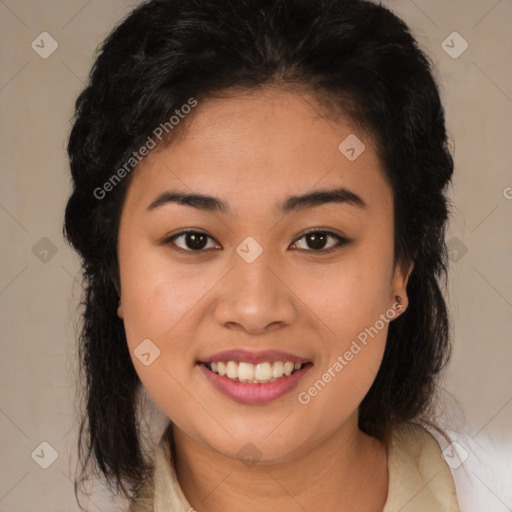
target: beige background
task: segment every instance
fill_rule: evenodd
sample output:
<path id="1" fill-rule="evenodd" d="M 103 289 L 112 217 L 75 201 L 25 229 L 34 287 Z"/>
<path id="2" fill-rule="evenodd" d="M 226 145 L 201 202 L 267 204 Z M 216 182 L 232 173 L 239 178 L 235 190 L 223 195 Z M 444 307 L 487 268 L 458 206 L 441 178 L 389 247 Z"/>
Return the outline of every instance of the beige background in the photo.
<path id="1" fill-rule="evenodd" d="M 1 232 L 0 308 L 2 340 L 0 410 L 0 511 L 78 511 L 70 478 L 74 469 L 77 430 L 74 415 L 75 345 L 75 310 L 80 291 L 78 261 L 61 236 L 63 213 L 70 187 L 65 149 L 75 98 L 83 86 L 92 63 L 95 49 L 114 25 L 137 3 L 122 0 L 56 1 L 5 0 L 0 3 L 0 27 L 2 35 L 0 76 L 1 150 L 0 228 Z M 489 438 L 499 453 L 512 457 L 512 417 L 511 326 L 512 286 L 511 260 L 512 158 L 512 44 L 510 34 L 511 0 L 398 0 L 383 2 L 404 18 L 438 67 L 449 132 L 454 141 L 456 169 L 452 197 L 457 208 L 447 235 L 452 252 L 448 300 L 451 309 L 455 349 L 444 387 L 460 402 L 466 415 L 468 438 L 479 445 Z M 491 457 L 480 462 L 468 445 L 468 466 L 489 510 L 512 510 L 512 500 L 487 470 L 495 464 Z M 453 59 L 443 50 L 441 43 L 456 30 L 470 45 L 460 57 Z M 46 59 L 41 58 L 30 45 L 45 30 L 58 42 L 58 49 Z M 30 456 L 45 441 L 58 453 L 57 461 L 44 470 Z M 100 491 L 92 497 L 89 511 L 117 510 Z"/>

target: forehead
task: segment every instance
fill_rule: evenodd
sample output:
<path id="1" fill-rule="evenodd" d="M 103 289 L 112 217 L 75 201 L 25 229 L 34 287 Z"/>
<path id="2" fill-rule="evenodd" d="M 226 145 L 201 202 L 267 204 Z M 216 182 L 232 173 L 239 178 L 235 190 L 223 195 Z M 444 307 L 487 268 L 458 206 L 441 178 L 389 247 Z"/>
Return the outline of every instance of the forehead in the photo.
<path id="1" fill-rule="evenodd" d="M 337 117 L 335 121 L 313 96 L 279 90 L 264 90 L 250 93 L 226 94 L 200 102 L 189 116 L 183 120 L 185 130 L 168 147 L 155 149 L 137 167 L 128 192 L 127 203 L 149 205 L 160 194 L 168 189 L 202 193 L 228 199 L 231 212 L 235 215 L 243 206 L 261 209 L 264 205 L 273 211 L 280 200 L 291 195 L 299 195 L 312 190 L 334 188 L 342 186 L 361 196 L 368 203 L 378 209 L 388 207 L 391 194 L 376 154 L 373 139 L 348 119 Z M 359 155 L 351 161 L 343 151 L 347 144 L 354 147 Z"/>

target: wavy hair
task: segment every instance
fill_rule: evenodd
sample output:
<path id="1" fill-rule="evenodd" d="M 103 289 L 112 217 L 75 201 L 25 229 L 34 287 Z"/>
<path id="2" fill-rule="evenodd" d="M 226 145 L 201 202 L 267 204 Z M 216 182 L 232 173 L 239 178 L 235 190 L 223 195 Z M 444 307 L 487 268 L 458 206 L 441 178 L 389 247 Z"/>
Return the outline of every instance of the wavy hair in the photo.
<path id="1" fill-rule="evenodd" d="M 119 281 L 117 253 L 117 234 L 125 193 L 135 170 L 100 199 L 96 192 L 151 134 L 193 96 L 199 102 L 227 89 L 254 90 L 269 86 L 312 92 L 319 103 L 328 105 L 334 119 L 340 111 L 374 138 L 380 162 L 393 191 L 395 263 L 407 266 L 415 262 L 407 286 L 410 307 L 390 324 L 384 357 L 376 378 L 359 407 L 359 429 L 379 439 L 385 439 L 394 424 L 424 417 L 435 396 L 438 381 L 449 358 L 451 347 L 447 309 L 441 288 L 447 279 L 447 254 L 444 237 L 451 206 L 444 192 L 452 177 L 453 161 L 448 143 L 443 109 L 430 58 L 421 50 L 407 25 L 389 9 L 372 2 L 360 0 L 151 0 L 140 5 L 118 24 L 99 48 L 87 84 L 79 96 L 67 147 L 73 187 L 65 212 L 64 235 L 81 257 L 85 292 L 82 303 L 79 351 L 83 410 L 77 447 L 83 475 L 91 462 L 114 490 L 132 500 L 153 468 L 142 448 L 135 394 L 142 387 L 130 357 L 122 321 L 117 316 Z M 168 133 L 165 143 L 175 140 L 182 130 L 180 125 Z"/>

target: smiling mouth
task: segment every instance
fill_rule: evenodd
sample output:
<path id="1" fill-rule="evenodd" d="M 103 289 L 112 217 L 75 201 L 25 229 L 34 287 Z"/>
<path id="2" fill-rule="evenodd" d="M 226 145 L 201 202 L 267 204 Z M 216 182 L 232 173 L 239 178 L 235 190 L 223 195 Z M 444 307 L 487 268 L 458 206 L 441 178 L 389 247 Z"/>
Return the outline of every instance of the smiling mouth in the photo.
<path id="1" fill-rule="evenodd" d="M 308 366 L 312 366 L 312 362 L 296 363 L 288 361 L 263 362 L 255 365 L 245 362 L 228 361 L 224 362 L 198 362 L 212 372 L 235 382 L 262 384 L 273 382 L 284 377 L 288 377 Z"/>

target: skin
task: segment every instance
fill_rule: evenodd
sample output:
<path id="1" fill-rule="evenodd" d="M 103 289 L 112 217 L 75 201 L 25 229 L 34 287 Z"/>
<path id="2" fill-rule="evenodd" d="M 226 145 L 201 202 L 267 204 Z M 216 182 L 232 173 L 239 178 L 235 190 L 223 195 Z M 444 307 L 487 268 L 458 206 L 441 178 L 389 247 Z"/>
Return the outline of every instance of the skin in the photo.
<path id="1" fill-rule="evenodd" d="M 406 284 L 410 273 L 393 266 L 393 199 L 370 138 L 347 119 L 330 120 L 312 96 L 273 88 L 201 101 L 185 121 L 187 130 L 167 148 L 154 150 L 139 164 L 128 189 L 120 222 L 118 252 L 122 292 L 119 314 L 123 319 L 132 360 L 146 390 L 173 423 L 178 481 L 189 503 L 200 512 L 238 510 L 295 512 L 328 510 L 373 511 L 383 508 L 388 490 L 387 447 L 358 429 L 357 408 L 373 382 L 383 357 L 388 324 L 306 405 L 299 403 L 297 394 L 310 388 L 363 331 L 394 305 L 398 293 L 407 308 Z M 194 363 L 216 352 L 241 347 L 253 350 L 279 349 L 309 359 L 314 365 L 292 392 L 271 403 L 252 405 L 238 403 L 218 392 Z M 274 210 L 287 196 L 342 186 L 359 195 L 368 206 L 363 209 L 347 204 L 329 203 L 283 216 Z M 170 202 L 148 212 L 148 206 L 164 191 L 171 189 L 213 195 L 230 205 L 231 214 L 203 211 Z M 304 234 L 314 228 L 347 237 L 352 242 L 327 255 Z M 350 134 L 356 134 L 367 147 L 355 161 L 349 161 L 337 147 Z M 191 227 L 211 237 L 200 254 L 185 236 L 165 243 L 169 236 Z M 160 348 L 160 356 L 147 367 L 132 352 L 147 337 Z M 250 265 L 235 250 L 250 235 L 264 250 Z M 262 453 L 256 465 L 246 466 L 236 453 L 249 442 Z M 328 237 L 324 248 L 334 247 L 338 240 Z"/>

